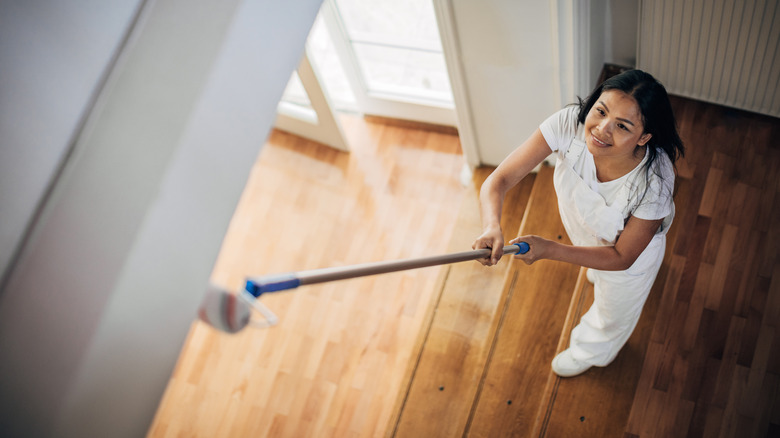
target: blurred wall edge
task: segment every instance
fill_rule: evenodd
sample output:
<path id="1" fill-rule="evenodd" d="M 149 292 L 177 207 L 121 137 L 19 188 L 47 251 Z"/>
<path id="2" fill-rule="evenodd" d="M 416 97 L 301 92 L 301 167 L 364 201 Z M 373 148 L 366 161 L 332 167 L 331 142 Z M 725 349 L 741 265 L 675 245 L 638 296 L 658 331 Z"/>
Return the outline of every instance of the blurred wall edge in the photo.
<path id="1" fill-rule="evenodd" d="M 0 312 L 0 426 L 3 436 L 134 437 L 146 435 L 200 303 L 223 238 L 251 168 L 275 120 L 276 106 L 291 74 L 297 66 L 321 0 L 120 0 L 106 3 L 97 0 L 0 0 Z"/>

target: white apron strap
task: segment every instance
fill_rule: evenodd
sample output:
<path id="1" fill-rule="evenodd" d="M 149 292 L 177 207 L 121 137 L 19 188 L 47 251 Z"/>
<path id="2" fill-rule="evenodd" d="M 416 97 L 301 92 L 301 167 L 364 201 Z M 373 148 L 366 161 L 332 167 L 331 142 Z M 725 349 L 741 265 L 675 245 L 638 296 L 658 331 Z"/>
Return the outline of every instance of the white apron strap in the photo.
<path id="1" fill-rule="evenodd" d="M 563 224 L 573 243 L 580 246 L 594 246 L 613 245 L 624 226 L 624 218 L 620 210 L 607 205 L 603 197 L 583 180 L 572 167 L 584 151 L 585 143 L 575 138 L 563 158 L 557 161 L 554 176 L 555 189 L 559 199 L 559 210 Z"/>

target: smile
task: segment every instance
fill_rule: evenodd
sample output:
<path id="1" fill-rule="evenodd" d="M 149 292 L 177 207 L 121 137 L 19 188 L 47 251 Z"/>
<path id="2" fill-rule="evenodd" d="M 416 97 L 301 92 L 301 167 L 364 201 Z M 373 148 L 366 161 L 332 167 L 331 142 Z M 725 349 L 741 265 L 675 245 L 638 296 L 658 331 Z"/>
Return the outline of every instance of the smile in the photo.
<path id="1" fill-rule="evenodd" d="M 604 147 L 609 146 L 609 144 L 604 142 L 599 139 L 594 135 L 591 132 L 591 137 L 594 142 L 596 145 Z"/>

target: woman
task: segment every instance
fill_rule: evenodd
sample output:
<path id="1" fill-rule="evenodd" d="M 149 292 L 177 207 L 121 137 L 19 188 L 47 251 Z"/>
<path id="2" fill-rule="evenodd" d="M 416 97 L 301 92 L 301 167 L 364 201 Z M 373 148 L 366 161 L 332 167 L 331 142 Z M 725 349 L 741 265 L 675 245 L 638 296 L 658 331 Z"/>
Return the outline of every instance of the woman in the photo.
<path id="1" fill-rule="evenodd" d="M 504 243 L 500 222 L 503 200 L 506 193 L 552 152 L 557 154 L 554 182 L 561 219 L 573 245 L 566 245 L 536 236 L 520 236 L 509 242 L 526 241 L 531 249 L 525 254 L 514 256 L 529 264 L 542 259 L 562 261 L 588 267 L 588 280 L 594 283 L 594 303 L 571 333 L 570 347 L 552 359 L 552 368 L 557 375 L 565 377 L 578 375 L 593 366 L 606 366 L 614 359 L 634 329 L 663 259 L 667 232 L 674 216 L 673 192 L 675 175 L 674 162 L 685 153 L 665 88 L 649 74 L 639 70 L 631 70 L 608 79 L 594 90 L 589 97 L 550 116 L 523 144 L 510 154 L 486 180 L 480 192 L 483 232 L 473 244 L 473 248 L 492 248 L 491 257 L 479 261 L 488 266 L 498 263 Z"/>

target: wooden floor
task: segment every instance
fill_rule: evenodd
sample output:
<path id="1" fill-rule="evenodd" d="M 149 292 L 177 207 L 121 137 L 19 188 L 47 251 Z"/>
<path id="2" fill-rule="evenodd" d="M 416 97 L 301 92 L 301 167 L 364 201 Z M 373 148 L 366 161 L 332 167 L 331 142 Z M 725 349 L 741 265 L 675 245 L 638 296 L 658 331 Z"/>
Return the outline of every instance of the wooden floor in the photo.
<path id="1" fill-rule="evenodd" d="M 234 336 L 220 334 L 195 322 L 148 436 L 182 436 L 388 436 L 707 437 L 780 436 L 780 219 L 780 120 L 675 97 L 674 108 L 689 153 L 679 167 L 676 221 L 670 233 L 665 261 L 635 333 L 613 364 L 570 379 L 558 379 L 548 368 L 553 355 L 566 347 L 569 332 L 592 301 L 592 288 L 578 267 L 545 260 L 530 266 L 507 259 L 491 269 L 471 262 L 302 288 L 262 299 L 280 315 L 281 324 L 269 330 L 246 330 Z M 480 229 L 476 190 L 491 169 L 477 169 L 472 185 L 462 186 L 458 180 L 463 161 L 456 136 L 346 119 L 346 131 L 356 150 L 347 155 L 275 131 L 260 157 L 229 230 L 212 279 L 237 289 L 245 276 L 466 250 Z M 566 241 L 557 213 L 550 168 L 544 168 L 511 191 L 503 223 L 507 236 L 517 230 Z"/>
<path id="2" fill-rule="evenodd" d="M 198 322 L 194 324 L 148 435 L 154 437 L 341 437 L 382 435 L 385 431 L 434 291 L 440 268 L 436 267 L 300 288 L 293 292 L 263 296 L 263 302 L 275 311 L 282 322 L 269 330 L 246 329 L 234 336 L 221 334 Z M 259 157 L 229 229 L 212 276 L 214 281 L 237 290 L 246 276 L 440 254 L 449 244 L 461 200 L 468 190 L 459 180 L 464 161 L 457 136 L 363 121 L 351 116 L 342 120 L 353 150 L 349 155 L 281 132 L 274 132 Z"/>
<path id="3" fill-rule="evenodd" d="M 615 361 L 607 368 L 595 368 L 576 378 L 562 379 L 550 372 L 550 359 L 567 347 L 570 331 L 592 302 L 593 287 L 585 279 L 585 270 L 547 260 L 530 266 L 513 263 L 506 271 L 503 286 L 476 303 L 462 300 L 437 310 L 424 337 L 392 426 L 392 435 L 404 437 L 423 431 L 422 436 L 672 437 L 772 437 L 780 435 L 780 265 L 777 246 L 780 235 L 780 121 L 675 97 L 673 104 L 689 154 L 679 166 L 679 190 L 676 197 L 677 217 L 668 238 L 666 258 L 636 331 Z M 524 216 L 519 232 L 566 240 L 556 210 L 551 168 L 537 174 L 527 206 L 515 212 Z M 473 289 L 468 282 L 445 283 L 437 302 L 446 303 L 462 289 Z M 478 321 L 492 329 L 464 334 L 464 327 Z M 468 268 L 456 266 L 449 269 L 451 277 Z M 456 235 L 462 231 L 473 234 L 476 229 L 456 228 Z"/>
<path id="4" fill-rule="evenodd" d="M 773 436 L 780 436 L 780 264 L 778 248 L 780 237 L 780 120 L 679 99 L 674 102 L 683 138 L 690 147 L 689 157 L 680 170 L 682 179 L 676 203 L 679 207 L 676 236 L 668 249 L 668 267 L 660 293 L 653 323 L 645 322 L 650 334 L 644 361 L 625 430 L 628 436 Z"/>

